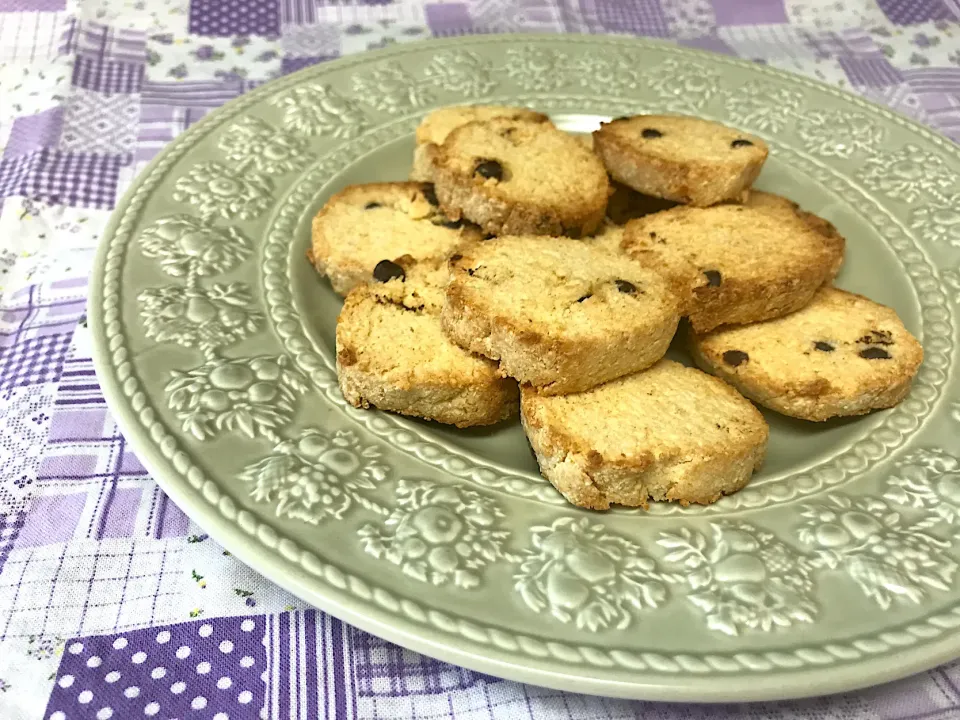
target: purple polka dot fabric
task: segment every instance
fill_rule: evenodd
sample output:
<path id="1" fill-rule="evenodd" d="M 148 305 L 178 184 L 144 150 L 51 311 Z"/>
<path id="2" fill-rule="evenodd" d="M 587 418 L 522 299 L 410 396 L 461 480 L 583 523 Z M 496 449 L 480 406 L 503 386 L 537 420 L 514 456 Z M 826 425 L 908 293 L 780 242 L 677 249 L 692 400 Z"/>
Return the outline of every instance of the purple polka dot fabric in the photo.
<path id="1" fill-rule="evenodd" d="M 264 705 L 266 657 L 263 641 L 265 624 L 263 616 L 218 619 L 155 627 L 125 633 L 77 638 L 67 642 L 45 716 L 47 720 L 155 718 L 256 718 Z"/>
<path id="2" fill-rule="evenodd" d="M 249 35 L 272 36 L 280 34 L 280 8 L 277 0 L 194 0 L 190 3 L 189 28 L 190 33 L 203 36 L 242 36 Z"/>

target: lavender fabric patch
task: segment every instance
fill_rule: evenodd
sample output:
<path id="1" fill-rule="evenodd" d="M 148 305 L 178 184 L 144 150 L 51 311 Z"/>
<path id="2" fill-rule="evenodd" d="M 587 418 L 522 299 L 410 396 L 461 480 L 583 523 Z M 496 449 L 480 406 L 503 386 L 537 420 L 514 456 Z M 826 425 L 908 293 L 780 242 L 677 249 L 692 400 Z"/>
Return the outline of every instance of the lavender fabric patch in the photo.
<path id="1" fill-rule="evenodd" d="M 281 65 L 281 70 L 283 74 L 288 74 L 327 60 L 334 59 L 333 57 L 326 57 L 295 56 L 291 57 L 283 57 Z"/>
<path id="2" fill-rule="evenodd" d="M 280 9 L 278 0 L 193 0 L 190 4 L 190 20 L 189 29 L 192 34 L 207 36 L 258 35 L 265 36 L 280 35 Z"/>
<path id="3" fill-rule="evenodd" d="M 713 0 L 712 4 L 716 20 L 717 26 L 742 25 L 762 25 L 786 23 L 787 18 L 784 0 L 755 0 L 745 3 L 736 3 L 723 0 Z"/>
<path id="4" fill-rule="evenodd" d="M 54 12 L 66 10 L 66 0 L 0 0 L 0 12 Z"/>
<path id="5" fill-rule="evenodd" d="M 73 536 L 87 497 L 85 492 L 36 497 L 26 511 L 23 526 L 14 545 L 16 549 L 35 547 L 67 541 Z"/>
<path id="6" fill-rule="evenodd" d="M 61 133 L 63 123 L 64 111 L 63 107 L 55 107 L 33 115 L 22 116 L 15 119 L 3 154 L 3 158 L 13 158 L 45 148 L 56 146 Z"/>
<path id="7" fill-rule="evenodd" d="M 469 9 L 465 3 L 455 2 L 445 2 L 427 5 L 424 10 L 426 19 L 431 32 L 437 36 L 464 34 L 470 33 L 473 29 L 473 24 Z"/>
<path id="8" fill-rule="evenodd" d="M 85 718 L 104 717 L 125 718 L 214 718 L 219 712 L 230 718 L 256 718 L 264 704 L 264 682 L 260 676 L 266 669 L 263 616 L 215 619 L 149 628 L 125 633 L 85 637 L 68 641 L 44 717 Z"/>

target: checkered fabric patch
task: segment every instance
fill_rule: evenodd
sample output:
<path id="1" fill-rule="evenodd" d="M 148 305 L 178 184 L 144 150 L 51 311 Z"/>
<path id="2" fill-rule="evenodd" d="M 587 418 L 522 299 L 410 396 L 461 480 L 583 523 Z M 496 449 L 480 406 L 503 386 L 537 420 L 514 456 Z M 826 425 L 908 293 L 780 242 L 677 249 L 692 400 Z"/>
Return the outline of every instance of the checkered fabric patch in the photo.
<path id="1" fill-rule="evenodd" d="M 115 205 L 120 168 L 132 162 L 132 154 L 118 155 L 103 155 L 59 152 L 44 149 L 12 159 L 0 161 L 0 198 L 15 195 L 31 197 L 54 203 L 76 206 L 110 209 Z"/>
<path id="2" fill-rule="evenodd" d="M 595 25 L 591 29 L 595 31 L 621 32 L 656 37 L 666 37 L 670 32 L 659 0 L 636 0 L 626 3 L 615 0 L 588 0 L 583 3 L 585 15 L 588 19 L 588 24 Z M 595 24 L 589 21 L 595 18 Z"/>
<path id="3" fill-rule="evenodd" d="M 49 382 L 56 380 L 62 366 L 63 358 L 69 346 L 71 334 L 66 333 L 21 340 L 0 356 L 0 390 L 7 390 L 12 388 Z"/>

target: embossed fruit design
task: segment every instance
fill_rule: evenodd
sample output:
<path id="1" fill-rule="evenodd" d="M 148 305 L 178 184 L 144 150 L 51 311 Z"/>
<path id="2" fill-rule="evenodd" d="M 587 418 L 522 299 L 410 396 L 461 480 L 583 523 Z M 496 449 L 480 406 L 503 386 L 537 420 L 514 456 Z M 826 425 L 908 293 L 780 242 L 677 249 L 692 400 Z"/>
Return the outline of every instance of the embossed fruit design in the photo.
<path id="1" fill-rule="evenodd" d="M 920 603 L 930 589 L 946 590 L 953 580 L 958 564 L 944 552 L 951 543 L 926 532 L 930 520 L 910 526 L 885 502 L 872 498 L 853 499 L 845 495 L 837 494 L 829 497 L 828 503 L 808 506 L 801 512 L 806 521 L 798 532 L 801 541 L 817 549 L 810 562 L 816 566 L 844 571 L 866 595 L 886 610 L 896 599 Z M 888 481 L 890 488 L 885 496 L 896 502 L 924 504 L 929 501 L 938 509 L 947 504 L 938 499 L 939 487 L 936 492 L 929 485 L 917 483 L 911 469 L 901 468 L 902 477 L 893 477 Z M 940 517 L 953 517 L 952 511 L 940 509 Z M 952 485 L 947 492 L 956 492 L 957 485 Z"/>
<path id="2" fill-rule="evenodd" d="M 170 407 L 177 412 L 187 430 L 200 439 L 205 439 L 221 429 L 237 430 L 252 438 L 268 433 L 275 427 L 288 422 L 296 395 L 305 391 L 307 382 L 299 372 L 289 367 L 289 360 L 283 356 L 235 360 L 215 359 L 196 369 L 184 372 L 174 372 L 166 388 Z"/>
<path id="3" fill-rule="evenodd" d="M 527 552 L 515 577 L 517 590 L 530 608 L 538 612 L 546 610 L 563 622 L 575 622 L 577 626 L 595 629 L 629 626 L 638 610 L 659 605 L 667 596 L 665 583 L 676 579 L 659 572 L 654 561 L 643 554 L 639 547 L 622 537 L 606 533 L 602 525 L 591 525 L 587 519 L 560 518 L 550 527 L 538 527 L 533 530 L 533 549 Z"/>
<path id="4" fill-rule="evenodd" d="M 400 567 L 404 573 L 419 580 L 439 585 L 450 582 L 462 588 L 476 587 L 480 582 L 480 571 L 500 556 L 507 533 L 494 527 L 503 514 L 498 506 L 485 496 L 470 489 L 440 486 L 422 480 L 402 479 L 398 486 L 398 506 L 386 521 L 386 530 L 369 524 L 361 529 L 360 533 L 365 551 L 376 557 L 382 557 Z"/>
<path id="5" fill-rule="evenodd" d="M 355 434 L 350 431 L 336 431 L 331 435 L 315 429 L 307 429 L 296 439 L 282 441 L 276 446 L 274 454 L 245 468 L 240 479 L 253 484 L 251 495 L 260 502 L 278 501 L 276 513 L 316 524 L 328 518 L 341 518 L 358 500 L 368 507 L 376 507 L 375 503 L 361 496 L 361 491 L 375 489 L 374 481 L 385 478 L 386 468 L 379 462 L 380 452 L 376 447 L 361 447 Z M 282 392 L 286 368 L 277 360 L 261 358 L 251 364 L 247 374 L 232 371 L 220 378 L 223 383 L 235 386 L 231 392 L 258 392 L 258 386 Z"/>
<path id="6" fill-rule="evenodd" d="M 149 257 L 160 259 L 162 268 L 171 275 L 181 277 L 194 273 L 199 276 L 213 275 L 225 272 L 249 256 L 251 249 L 250 242 L 235 228 L 221 228 L 205 224 L 195 217 L 181 214 L 159 219 L 140 233 L 139 240 L 144 253 Z"/>

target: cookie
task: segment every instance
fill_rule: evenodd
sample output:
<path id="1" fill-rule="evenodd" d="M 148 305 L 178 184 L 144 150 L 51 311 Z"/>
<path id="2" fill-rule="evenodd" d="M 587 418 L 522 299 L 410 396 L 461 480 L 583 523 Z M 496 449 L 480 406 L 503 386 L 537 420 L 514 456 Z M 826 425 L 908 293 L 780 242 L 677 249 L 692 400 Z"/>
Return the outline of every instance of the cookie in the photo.
<path id="1" fill-rule="evenodd" d="M 607 175 L 600 160 L 576 138 L 548 124 L 498 118 L 488 121 L 468 123 L 452 131 L 438 151 L 434 166 L 436 192 L 444 211 L 450 218 L 464 218 L 480 225 L 485 232 L 500 235 L 562 235 L 577 237 L 593 232 L 603 219 L 609 192 Z"/>
<path id="2" fill-rule="evenodd" d="M 591 247 L 587 242 L 560 237 L 504 236 L 466 248 L 451 258 L 451 274 L 442 315 L 443 326 L 449 337 L 462 347 L 498 361 L 501 373 L 537 387 L 549 395 L 577 392 L 650 366 L 663 356 L 675 332 L 679 316 L 676 300 L 660 275 L 627 258 Z"/>
<path id="3" fill-rule="evenodd" d="M 842 237 L 825 235 L 795 212 L 738 205 L 724 204 L 707 208 L 679 207 L 631 221 L 624 231 L 623 248 L 627 254 L 663 273 L 681 300 L 682 313 L 688 317 L 696 332 L 703 333 L 725 324 L 745 324 L 782 316 L 804 307 L 811 299 L 818 288 L 835 275 L 843 259 L 844 242 Z"/>
<path id="4" fill-rule="evenodd" d="M 450 221 L 440 212 L 432 185 L 424 183 L 398 182 L 350 186 L 333 196 L 313 220 L 310 260 L 320 274 L 328 276 L 335 291 L 344 295 L 357 285 L 370 280 L 375 267 L 383 259 L 392 260 L 407 255 L 416 260 L 443 260 L 464 244 L 482 237 L 478 229 L 460 221 Z"/>
<path id="5" fill-rule="evenodd" d="M 858 415 L 895 405 L 905 397 L 924 356 L 920 344 L 906 329 L 894 310 L 861 296 L 827 286 L 819 291 L 808 306 L 785 317 L 742 327 L 725 329 L 691 338 L 691 350 L 698 365 L 729 383 L 746 396 L 764 406 L 788 416 L 822 422 L 832 417 Z"/>
<path id="6" fill-rule="evenodd" d="M 543 475 L 574 505 L 597 510 L 607 509 L 612 504 L 647 507 L 649 500 L 707 504 L 744 487 L 763 460 L 768 438 L 768 426 L 754 406 L 726 384 L 698 370 L 663 359 L 650 369 L 609 382 L 588 391 L 564 396 L 545 396 L 529 388 L 521 389 L 521 420 Z"/>
<path id="7" fill-rule="evenodd" d="M 518 391 L 516 381 L 500 377 L 496 363 L 463 350 L 447 339 L 441 328 L 440 315 L 443 299 L 443 286 L 449 275 L 445 264 L 414 263 L 408 255 L 397 262 L 382 261 L 378 275 L 384 281 L 359 285 L 348 294 L 337 322 L 336 337 L 338 382 L 345 399 L 355 407 L 371 407 L 463 427 L 492 424 L 517 415 Z"/>
<path id="8" fill-rule="evenodd" d="M 617 254 L 623 253 L 621 246 L 624 235 L 624 226 L 605 220 L 598 230 L 591 235 L 583 238 L 582 242 L 594 248 Z"/>
<path id="9" fill-rule="evenodd" d="M 810 212 L 804 210 L 796 203 L 784 197 L 768 192 L 756 190 L 751 190 L 744 204 L 750 207 L 777 210 L 796 213 L 814 229 L 829 237 L 843 238 L 832 223 Z"/>
<path id="10" fill-rule="evenodd" d="M 416 145 L 413 166 L 410 176 L 410 180 L 432 182 L 432 167 L 438 146 L 442 144 L 451 131 L 471 121 L 486 120 L 500 117 L 533 122 L 549 122 L 549 118 L 543 114 L 526 108 L 492 105 L 464 105 L 443 107 L 429 113 L 421 122 L 416 131 Z"/>
<path id="11" fill-rule="evenodd" d="M 725 201 L 739 201 L 759 174 L 768 153 L 768 147 L 761 139 L 715 122 L 687 116 L 655 115 L 638 115 L 601 124 L 600 129 L 594 132 L 595 150 L 614 179 L 629 186 L 641 193 L 681 203 L 704 207 Z"/>

